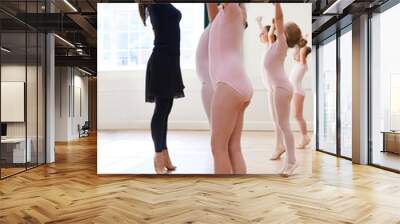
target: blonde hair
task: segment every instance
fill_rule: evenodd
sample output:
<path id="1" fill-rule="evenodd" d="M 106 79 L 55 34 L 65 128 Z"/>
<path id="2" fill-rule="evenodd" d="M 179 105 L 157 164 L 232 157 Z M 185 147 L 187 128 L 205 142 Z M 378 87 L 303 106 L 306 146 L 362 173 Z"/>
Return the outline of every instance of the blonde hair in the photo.
<path id="1" fill-rule="evenodd" d="M 291 48 L 295 47 L 296 45 L 300 47 L 301 48 L 307 45 L 307 40 L 303 38 L 301 30 L 296 23 L 292 22 L 289 22 L 285 24 L 286 35 L 287 43 L 288 47 Z"/>

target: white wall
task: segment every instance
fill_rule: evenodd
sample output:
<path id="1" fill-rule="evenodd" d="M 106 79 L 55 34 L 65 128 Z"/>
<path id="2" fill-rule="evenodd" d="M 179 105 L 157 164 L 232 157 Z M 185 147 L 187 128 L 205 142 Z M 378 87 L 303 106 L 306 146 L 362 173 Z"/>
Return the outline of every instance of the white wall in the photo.
<path id="1" fill-rule="evenodd" d="M 77 128 L 78 124 L 82 126 L 88 119 L 88 78 L 89 77 L 80 75 L 83 73 L 75 73 L 74 78 L 74 95 L 75 105 L 74 107 L 75 113 L 73 113 L 72 125 L 72 135 L 74 138 L 79 137 L 79 133 Z M 80 101 L 82 102 L 78 102 L 79 98 L 78 97 L 79 92 L 76 92 L 80 90 Z M 79 111 L 79 107 L 82 107 L 80 108 L 81 112 Z"/>
<path id="2" fill-rule="evenodd" d="M 67 141 L 79 138 L 78 128 L 78 124 L 83 125 L 88 119 L 88 78 L 84 76 L 81 72 L 76 69 L 69 67 L 56 67 L 55 94 L 55 141 Z M 75 105 L 79 104 L 77 97 L 75 97 L 78 93 L 79 88 L 81 91 L 81 96 L 82 114 Z"/>
<path id="3" fill-rule="evenodd" d="M 26 83 L 26 70 L 27 68 L 28 74 L 32 74 L 29 71 L 32 71 L 33 67 L 29 66 L 25 68 L 25 65 L 11 64 L 7 64 L 9 65 L 2 65 L 1 70 L 1 81 L 4 82 L 10 81 L 12 82 L 16 81 L 18 82 L 22 82 Z M 9 122 L 11 123 L 7 123 L 7 133 L 8 137 L 25 137 L 25 122 Z M 1 110 L 7 110 L 7 108 L 1 108 Z M 6 96 L 2 96 L 2 98 L 4 97 Z M 24 110 L 24 108 L 21 109 Z"/>
<path id="4" fill-rule="evenodd" d="M 55 72 L 55 141 L 64 141 L 68 140 L 68 122 L 67 122 L 69 114 L 68 108 L 69 106 L 68 100 L 69 100 L 68 90 L 70 81 L 70 77 L 68 75 L 68 67 L 56 67 Z"/>
<path id="5" fill-rule="evenodd" d="M 148 129 L 155 104 L 145 103 L 145 70 L 137 70 L 135 71 L 98 71 L 98 129 L 102 130 L 109 129 Z M 267 105 L 266 91 L 262 85 L 261 76 L 261 61 L 263 56 L 264 46 L 258 42 L 258 36 L 259 32 L 255 20 L 255 16 L 262 15 L 266 23 L 272 20 L 273 11 L 272 4 L 247 4 L 249 28 L 245 31 L 244 44 L 244 60 L 245 68 L 253 84 L 254 92 L 252 101 L 246 112 L 244 129 L 249 130 L 273 130 L 273 126 Z M 208 123 L 202 105 L 201 100 L 200 83 L 194 69 L 190 70 L 182 70 L 183 79 L 186 87 L 185 91 L 186 97 L 181 99 L 175 100 L 173 110 L 170 117 L 169 128 L 174 129 L 208 129 Z M 311 4 L 282 4 L 286 21 L 296 21 L 305 33 L 311 33 Z M 308 73 L 304 81 L 304 86 L 306 90 L 305 113 L 305 118 L 309 123 L 309 127 L 313 128 L 313 112 L 314 112 L 312 76 Z M 292 56 L 290 51 L 285 66 L 288 73 L 292 65 Z M 297 129 L 297 124 L 293 123 L 292 128 Z M 309 35 L 310 46 L 311 44 L 311 35 Z M 310 73 L 313 66 L 310 64 Z"/>
<path id="6" fill-rule="evenodd" d="M 26 80 L 27 75 L 29 85 L 27 88 L 27 104 L 28 134 L 28 138 L 34 131 L 36 135 L 36 125 L 37 117 L 36 110 L 37 106 L 36 101 L 36 88 L 31 87 L 36 85 L 36 80 L 34 80 L 33 76 L 37 77 L 36 76 L 36 67 L 32 66 L 19 65 L 15 64 L 7 64 L 2 66 L 1 81 L 8 82 L 15 82 L 14 81 L 27 83 Z M 7 122 L 7 133 L 8 137 L 25 137 L 25 131 L 26 122 Z M 2 110 L 6 110 L 8 108 L 2 108 Z"/>

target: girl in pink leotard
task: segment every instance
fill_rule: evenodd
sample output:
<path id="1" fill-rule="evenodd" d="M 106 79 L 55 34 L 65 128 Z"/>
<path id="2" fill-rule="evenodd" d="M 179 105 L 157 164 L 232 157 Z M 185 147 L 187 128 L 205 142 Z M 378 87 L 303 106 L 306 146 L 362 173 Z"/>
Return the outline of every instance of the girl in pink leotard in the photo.
<path id="1" fill-rule="evenodd" d="M 288 78 L 284 69 L 284 63 L 288 49 L 297 46 L 305 45 L 304 40 L 301 35 L 301 31 L 295 23 L 288 23 L 284 25 L 283 15 L 281 7 L 279 3 L 274 3 L 275 15 L 273 25 L 276 30 L 276 41 L 272 40 L 272 38 L 268 38 L 267 48 L 264 59 L 264 73 L 267 84 L 266 86 L 269 92 L 270 103 L 274 118 L 277 135 L 277 146 L 271 158 L 273 160 L 278 159 L 286 150 L 287 154 L 285 164 L 280 173 L 284 176 L 289 176 L 293 173 L 297 166 L 295 154 L 294 138 L 289 123 L 290 105 L 293 92 L 293 88 Z"/>
<path id="2" fill-rule="evenodd" d="M 270 82 L 269 82 L 267 78 L 267 74 L 264 65 L 263 68 L 262 76 L 261 76 L 263 83 L 266 88 L 268 96 L 269 107 L 270 111 L 272 117 L 276 132 L 276 138 L 275 153 L 271 156 L 271 160 L 279 159 L 281 152 L 285 152 L 285 147 L 281 130 L 279 129 L 277 117 L 273 97 L 272 86 Z M 264 54 L 266 53 L 272 44 L 276 41 L 276 37 L 275 32 L 276 31 L 275 24 L 275 19 L 272 19 L 271 25 L 263 26 L 262 23 L 262 17 L 258 16 L 256 19 L 260 30 L 260 42 L 266 44 L 267 48 Z M 263 64 L 265 59 L 263 57 Z"/>
<path id="3" fill-rule="evenodd" d="M 242 10 L 238 3 L 226 3 L 219 8 L 219 12 L 211 28 L 210 35 L 210 42 L 209 46 L 210 52 L 210 69 L 211 79 L 215 86 L 219 82 L 225 83 L 235 90 L 243 97 L 244 101 L 249 101 L 253 92 L 252 86 L 249 79 L 245 73 L 242 60 L 242 50 L 243 32 L 245 28 L 242 21 L 244 17 Z"/>
<path id="4" fill-rule="evenodd" d="M 304 48 L 295 47 L 294 58 L 295 62 L 290 75 L 290 79 L 293 85 L 294 89 L 293 99 L 294 103 L 294 112 L 295 118 L 299 125 L 302 137 L 302 142 L 296 147 L 300 149 L 304 149 L 311 141 L 308 135 L 307 126 L 306 122 L 303 116 L 303 108 L 305 96 L 305 92 L 302 86 L 302 83 L 304 76 L 308 69 L 307 62 L 307 55 L 312 52 L 310 47 L 302 47 Z"/>
<path id="5" fill-rule="evenodd" d="M 210 75 L 214 88 L 214 94 L 211 106 L 211 127 L 212 131 L 211 144 L 214 161 L 214 169 L 216 174 L 242 174 L 246 173 L 246 165 L 241 150 L 241 135 L 243 124 L 244 111 L 249 103 L 252 96 L 252 86 L 244 70 L 242 58 L 242 43 L 243 33 L 246 26 L 246 12 L 243 4 L 235 3 L 221 3 L 218 13 L 211 25 L 209 37 L 209 57 Z"/>
<path id="6" fill-rule="evenodd" d="M 212 97 L 214 92 L 212 83 L 210 78 L 209 65 L 208 47 L 209 43 L 209 33 L 211 24 L 217 13 L 217 3 L 211 3 L 207 5 L 209 20 L 209 24 L 204 31 L 201 36 L 199 42 L 196 52 L 196 68 L 197 74 L 202 84 L 202 90 L 201 88 L 203 106 L 205 110 L 207 117 L 210 123 L 211 110 L 210 112 Z"/>

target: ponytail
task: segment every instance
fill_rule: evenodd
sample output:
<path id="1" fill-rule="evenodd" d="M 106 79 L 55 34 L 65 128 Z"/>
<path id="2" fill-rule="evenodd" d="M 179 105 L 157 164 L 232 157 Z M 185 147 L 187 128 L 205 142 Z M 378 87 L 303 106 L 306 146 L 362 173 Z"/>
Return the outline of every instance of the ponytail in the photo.
<path id="1" fill-rule="evenodd" d="M 302 37 L 302 39 L 301 37 L 297 44 L 300 48 L 302 48 L 306 46 L 307 44 L 307 40 Z"/>
<path id="2" fill-rule="evenodd" d="M 311 47 L 307 46 L 306 51 L 306 56 L 311 53 L 312 50 Z"/>
<path id="3" fill-rule="evenodd" d="M 138 4 L 139 14 L 144 25 L 145 27 L 146 25 L 146 20 L 148 16 L 147 12 L 146 12 L 148 5 L 143 3 L 140 3 Z"/>

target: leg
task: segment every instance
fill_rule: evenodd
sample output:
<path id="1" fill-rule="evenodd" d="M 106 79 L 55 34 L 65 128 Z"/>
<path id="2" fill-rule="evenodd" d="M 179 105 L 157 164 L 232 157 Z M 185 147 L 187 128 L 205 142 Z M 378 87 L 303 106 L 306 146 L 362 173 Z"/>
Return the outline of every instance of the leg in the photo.
<path id="1" fill-rule="evenodd" d="M 212 86 L 211 83 L 204 83 L 203 81 L 202 86 L 202 100 L 203 104 L 207 117 L 210 123 L 211 111 L 211 103 L 214 91 Z"/>
<path id="2" fill-rule="evenodd" d="M 276 88 L 274 94 L 274 99 L 275 107 L 277 114 L 277 118 L 279 127 L 283 133 L 284 141 L 286 147 L 287 155 L 286 164 L 282 174 L 286 175 L 290 175 L 294 170 L 297 165 L 296 164 L 295 150 L 293 133 L 290 127 L 289 119 L 290 115 L 290 104 L 292 92 L 282 88 Z"/>
<path id="3" fill-rule="evenodd" d="M 276 135 L 275 150 L 270 159 L 272 160 L 276 160 L 280 158 L 280 157 L 286 150 L 284 145 L 282 133 L 278 125 L 277 116 L 275 108 L 274 98 L 273 95 L 275 90 L 273 89 L 272 88 L 269 94 L 268 94 L 270 110 L 271 116 L 272 116 Z"/>
<path id="4" fill-rule="evenodd" d="M 229 140 L 233 132 L 236 123 L 240 108 L 240 102 L 241 96 L 233 89 L 225 83 L 218 83 L 215 93 L 213 97 L 211 108 L 211 130 L 212 128 L 211 144 L 214 161 L 214 169 L 216 174 L 228 174 L 232 173 L 231 161 L 230 161 L 228 149 Z"/>
<path id="5" fill-rule="evenodd" d="M 167 139 L 168 125 L 168 121 L 170 113 L 172 109 L 173 104 L 173 100 L 172 98 L 170 99 L 166 99 L 165 102 L 166 107 L 165 110 L 166 113 L 164 117 L 163 124 L 163 134 L 162 138 L 163 150 L 167 150 L 168 149 L 167 144 Z"/>
<path id="6" fill-rule="evenodd" d="M 244 116 L 244 112 L 249 103 L 246 103 L 241 110 L 238 115 L 235 128 L 229 141 L 229 154 L 231 162 L 232 168 L 234 174 L 246 174 L 247 172 L 245 161 L 243 157 L 242 151 L 241 148 L 241 137 L 242 133 Z"/>
<path id="7" fill-rule="evenodd" d="M 166 144 L 165 140 L 166 132 L 166 124 L 168 119 L 168 115 L 170 110 L 170 99 L 168 98 L 156 98 L 155 101 L 155 107 L 153 115 L 151 122 L 151 130 L 153 142 L 154 142 L 155 150 L 157 153 L 162 152 L 162 150 L 166 149 Z"/>
<path id="8" fill-rule="evenodd" d="M 304 148 L 310 143 L 310 139 L 308 136 L 307 129 L 307 125 L 305 120 L 303 116 L 303 111 L 304 99 L 305 99 L 304 95 L 299 94 L 295 93 L 294 96 L 294 98 L 295 118 L 299 125 L 302 136 L 302 140 L 301 144 L 298 145 L 297 148 Z"/>
<path id="9" fill-rule="evenodd" d="M 169 154 L 167 143 L 168 122 L 168 119 L 173 106 L 173 100 L 172 98 L 170 99 L 166 99 L 168 100 L 167 105 L 167 116 L 165 117 L 164 124 L 164 130 L 163 137 L 162 142 L 163 140 L 163 146 L 164 146 L 162 151 L 164 159 L 165 167 L 170 171 L 176 170 L 176 166 L 173 165 L 171 160 Z"/>
<path id="10" fill-rule="evenodd" d="M 167 120 L 169 107 L 169 100 L 162 98 L 155 98 L 155 107 L 154 112 L 151 123 L 151 132 L 154 145 L 156 153 L 154 159 L 154 164 L 156 173 L 165 173 L 165 166 L 164 157 L 162 152 L 165 147 L 164 143 L 165 127 L 166 123 L 164 122 Z"/>

